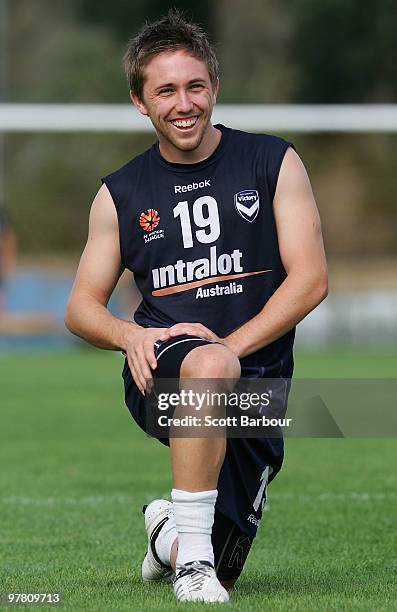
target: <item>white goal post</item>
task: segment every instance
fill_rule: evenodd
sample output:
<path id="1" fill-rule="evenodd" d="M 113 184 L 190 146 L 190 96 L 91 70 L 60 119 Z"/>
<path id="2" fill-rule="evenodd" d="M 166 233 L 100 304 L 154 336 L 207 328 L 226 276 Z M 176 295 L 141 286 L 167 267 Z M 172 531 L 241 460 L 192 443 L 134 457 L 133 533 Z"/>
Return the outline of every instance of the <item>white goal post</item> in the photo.
<path id="1" fill-rule="evenodd" d="M 397 133 L 397 104 L 324 105 L 320 104 L 313 105 L 219 104 L 214 109 L 214 123 L 223 123 L 237 129 L 262 132 L 300 132 L 304 133 L 335 132 L 345 133 L 352 132 L 370 133 L 377 132 Z M 36 104 L 0 103 L 0 133 L 25 132 L 153 132 L 151 121 L 139 114 L 132 104 Z"/>

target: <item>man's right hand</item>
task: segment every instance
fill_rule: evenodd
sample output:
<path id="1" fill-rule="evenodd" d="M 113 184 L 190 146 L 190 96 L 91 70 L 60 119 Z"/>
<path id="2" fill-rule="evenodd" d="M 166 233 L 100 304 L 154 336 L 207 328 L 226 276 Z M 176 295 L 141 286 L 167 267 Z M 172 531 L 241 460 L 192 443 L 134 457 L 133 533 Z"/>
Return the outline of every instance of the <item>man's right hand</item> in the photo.
<path id="1" fill-rule="evenodd" d="M 131 326 L 125 336 L 124 347 L 131 373 L 136 384 L 140 391 L 144 396 L 146 389 L 150 390 L 152 385 L 152 372 L 157 366 L 157 362 L 154 352 L 154 343 L 164 334 L 165 328 L 147 328 Z"/>

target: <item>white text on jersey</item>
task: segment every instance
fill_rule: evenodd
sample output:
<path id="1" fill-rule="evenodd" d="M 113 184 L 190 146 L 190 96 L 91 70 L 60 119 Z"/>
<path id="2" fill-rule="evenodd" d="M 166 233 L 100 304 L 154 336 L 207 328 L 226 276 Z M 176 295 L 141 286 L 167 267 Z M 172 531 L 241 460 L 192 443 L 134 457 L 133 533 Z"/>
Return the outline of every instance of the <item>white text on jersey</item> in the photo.
<path id="1" fill-rule="evenodd" d="M 179 186 L 181 185 L 174 186 L 174 192 L 177 193 L 183 193 L 199 189 L 206 187 L 210 187 L 211 183 L 209 179 L 204 180 L 198 183 L 193 182 L 192 184 L 185 185 Z"/>
<path id="2" fill-rule="evenodd" d="M 226 253 L 218 255 L 215 245 L 210 248 L 210 257 L 185 262 L 179 258 L 175 264 L 153 269 L 152 272 L 153 284 L 155 289 L 162 287 L 172 286 L 176 283 L 181 283 L 203 279 L 220 274 L 227 275 L 232 272 L 236 273 L 244 271 L 241 265 L 242 251 L 235 249 L 230 255 Z"/>

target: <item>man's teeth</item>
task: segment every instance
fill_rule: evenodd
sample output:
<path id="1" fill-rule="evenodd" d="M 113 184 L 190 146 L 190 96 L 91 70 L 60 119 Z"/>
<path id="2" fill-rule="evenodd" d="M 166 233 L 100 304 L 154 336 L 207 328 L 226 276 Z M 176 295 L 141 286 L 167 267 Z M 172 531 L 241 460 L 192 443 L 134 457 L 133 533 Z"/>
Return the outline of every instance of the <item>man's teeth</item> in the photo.
<path id="1" fill-rule="evenodd" d="M 191 127 L 196 124 L 197 118 L 198 117 L 196 117 L 191 119 L 177 120 L 173 120 L 172 123 L 177 127 L 185 128 L 187 127 Z"/>

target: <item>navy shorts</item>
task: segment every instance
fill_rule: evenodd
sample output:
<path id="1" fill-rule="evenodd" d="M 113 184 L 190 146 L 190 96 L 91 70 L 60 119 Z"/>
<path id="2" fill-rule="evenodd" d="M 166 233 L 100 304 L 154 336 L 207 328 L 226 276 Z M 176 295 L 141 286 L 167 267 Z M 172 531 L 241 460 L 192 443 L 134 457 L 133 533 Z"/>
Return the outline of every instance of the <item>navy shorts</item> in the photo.
<path id="1" fill-rule="evenodd" d="M 223 580 L 237 578 L 241 571 L 262 517 L 262 510 L 266 497 L 266 484 L 272 481 L 281 468 L 284 455 L 283 437 L 262 437 L 260 438 L 228 438 L 225 458 L 218 481 L 218 494 L 213 532 L 213 544 L 218 577 Z M 157 368 L 153 371 L 154 383 L 156 378 L 179 378 L 180 366 L 185 356 L 196 347 L 212 343 L 199 337 L 180 335 L 169 340 L 155 343 L 155 354 L 157 361 Z M 146 426 L 144 398 L 135 384 L 126 359 L 123 374 L 126 404 L 133 418 L 144 431 Z M 242 367 L 241 378 L 263 378 L 263 367 Z M 169 445 L 168 439 L 161 437 L 160 442 Z"/>

